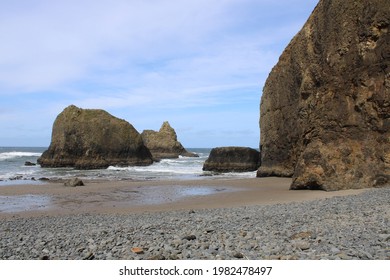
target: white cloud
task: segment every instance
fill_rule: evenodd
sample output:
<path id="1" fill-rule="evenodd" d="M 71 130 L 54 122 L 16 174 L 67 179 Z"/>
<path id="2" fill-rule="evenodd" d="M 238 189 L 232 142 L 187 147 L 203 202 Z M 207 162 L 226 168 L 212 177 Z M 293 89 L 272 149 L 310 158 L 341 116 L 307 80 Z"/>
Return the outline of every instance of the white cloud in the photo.
<path id="1" fill-rule="evenodd" d="M 159 59 L 163 56 L 170 56 L 177 55 L 181 48 L 188 50 L 189 45 L 197 46 L 201 37 L 208 36 L 218 29 L 219 21 L 225 17 L 218 17 L 219 10 L 224 8 L 221 1 L 78 1 L 35 1 L 38 4 L 15 7 L 10 7 L 4 4 L 0 4 L 1 11 L 0 28 L 0 61 L 2 66 L 0 70 L 0 82 L 10 87 L 21 87 L 27 90 L 40 90 L 47 87 L 58 86 L 66 82 L 84 78 L 93 67 L 120 67 L 120 61 L 134 63 Z"/>
<path id="2" fill-rule="evenodd" d="M 159 127 L 161 120 L 177 120 L 180 127 L 186 127 L 184 120 L 192 126 L 193 118 L 204 120 L 202 114 L 214 119 L 214 123 L 209 122 L 202 125 L 220 129 L 215 135 L 223 135 L 222 129 L 226 130 L 224 123 L 239 120 L 247 122 L 254 117 L 251 127 L 245 128 L 254 131 L 258 130 L 258 106 L 263 83 L 285 46 L 306 19 L 308 6 L 314 6 L 315 0 L 270 1 L 266 0 L 196 0 L 192 1 L 172 0 L 88 0 L 82 1 L 70 0 L 0 1 L 0 89 L 1 107 L 12 108 L 13 112 L 0 112 L 0 121 L 14 120 L 15 127 L 20 123 L 24 127 L 45 127 L 50 130 L 55 117 L 63 108 L 71 104 L 87 108 L 101 108 L 130 121 L 138 116 L 141 130 L 155 121 Z M 0 134 L 8 134 L 10 129 L 0 123 Z M 235 116 L 227 111 L 236 106 Z M 246 115 L 248 108 L 252 103 L 251 113 Z M 193 129 L 199 131 L 199 121 Z M 216 113 L 211 116 L 206 110 Z"/>
<path id="3" fill-rule="evenodd" d="M 196 71 L 214 70 L 214 75 L 222 70 L 239 72 L 252 66 L 259 68 L 253 59 L 257 54 L 254 44 L 269 43 L 274 35 L 264 34 L 245 34 L 240 37 L 240 30 L 229 30 L 241 18 L 236 18 L 232 9 L 247 1 L 208 1 L 204 0 L 192 1 L 79 1 L 15 1 L 0 5 L 0 41 L 3 42 L 0 46 L 0 85 L 9 89 L 16 88 L 20 91 L 36 91 L 57 89 L 67 83 L 87 79 L 96 72 L 110 74 L 110 71 L 124 71 L 128 68 L 136 67 L 144 63 L 153 63 L 166 59 L 172 66 L 182 66 L 177 71 L 187 67 Z"/>

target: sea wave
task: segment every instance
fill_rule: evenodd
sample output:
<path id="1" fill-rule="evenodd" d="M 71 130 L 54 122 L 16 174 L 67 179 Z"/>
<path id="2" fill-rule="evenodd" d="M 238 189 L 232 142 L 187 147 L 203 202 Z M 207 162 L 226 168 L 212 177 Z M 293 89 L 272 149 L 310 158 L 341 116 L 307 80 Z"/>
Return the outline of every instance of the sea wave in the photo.
<path id="1" fill-rule="evenodd" d="M 42 153 L 32 152 L 21 152 L 16 151 L 12 152 L 6 152 L 0 153 L 0 161 L 3 161 L 17 158 L 28 157 L 39 157 L 43 154 Z"/>
<path id="2" fill-rule="evenodd" d="M 256 172 L 234 173 L 220 173 L 203 171 L 203 165 L 209 154 L 209 149 L 195 149 L 192 151 L 197 153 L 200 157 L 182 157 L 170 159 L 163 159 L 148 166 L 135 166 L 123 167 L 111 166 L 106 169 L 94 170 L 79 170 L 72 168 L 41 168 L 38 164 L 34 166 L 25 166 L 25 162 L 28 161 L 35 163 L 45 150 L 47 148 L 25 147 L 16 148 L 12 147 L 0 147 L 0 185 L 9 180 L 14 180 L 20 178 L 23 180 L 40 179 L 38 178 L 63 179 L 75 177 L 93 179 L 126 180 L 126 179 L 137 180 L 191 179 L 218 178 L 247 178 L 256 176 Z"/>
<path id="3" fill-rule="evenodd" d="M 121 171 L 133 173 L 143 173 L 146 175 L 150 175 L 151 173 L 158 174 L 192 174 L 194 175 L 202 173 L 202 166 L 203 166 L 202 162 L 187 162 L 175 160 L 161 160 L 160 162 L 147 166 L 134 166 L 124 167 L 112 166 L 108 167 L 108 170 L 113 171 Z"/>

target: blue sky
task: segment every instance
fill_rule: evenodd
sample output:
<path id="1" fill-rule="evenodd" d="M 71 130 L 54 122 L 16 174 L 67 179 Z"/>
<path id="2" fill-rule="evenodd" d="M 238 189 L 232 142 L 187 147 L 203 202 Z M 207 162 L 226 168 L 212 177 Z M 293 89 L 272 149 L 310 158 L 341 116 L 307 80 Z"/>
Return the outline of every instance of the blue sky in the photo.
<path id="1" fill-rule="evenodd" d="M 186 147 L 247 146 L 257 148 L 259 144 L 259 107 L 262 90 L 266 78 L 282 52 L 292 38 L 301 28 L 317 4 L 317 0 L 148 0 L 66 0 L 18 0 L 12 1 L 0 0 L 0 146 L 48 146 L 50 142 L 52 125 L 56 116 L 70 103 L 83 108 L 99 108 L 128 121 L 140 132 L 145 129 L 157 130 L 166 119 L 177 132 L 179 140 Z"/>

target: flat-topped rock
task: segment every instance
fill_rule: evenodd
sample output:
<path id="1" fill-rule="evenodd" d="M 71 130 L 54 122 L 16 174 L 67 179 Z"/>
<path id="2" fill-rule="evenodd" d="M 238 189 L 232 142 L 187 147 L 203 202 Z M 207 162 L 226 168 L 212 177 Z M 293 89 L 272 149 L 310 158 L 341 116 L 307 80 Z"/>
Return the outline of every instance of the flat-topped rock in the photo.
<path id="1" fill-rule="evenodd" d="M 210 153 L 209 157 L 205 162 L 203 168 L 204 171 L 227 172 L 243 172 L 254 171 L 258 169 L 260 164 L 260 153 L 256 150 L 251 148 L 245 147 L 218 147 L 212 149 Z"/>
<path id="2" fill-rule="evenodd" d="M 82 109 L 75 106 L 71 105 L 58 115 L 53 126 L 51 143 L 49 147 L 37 161 L 43 167 L 74 167 L 78 169 L 93 169 L 106 168 L 111 165 L 124 166 L 149 165 L 153 163 L 151 154 L 144 144 L 141 136 L 138 132 L 131 124 L 124 120 L 115 117 L 103 110 L 87 109 Z"/>

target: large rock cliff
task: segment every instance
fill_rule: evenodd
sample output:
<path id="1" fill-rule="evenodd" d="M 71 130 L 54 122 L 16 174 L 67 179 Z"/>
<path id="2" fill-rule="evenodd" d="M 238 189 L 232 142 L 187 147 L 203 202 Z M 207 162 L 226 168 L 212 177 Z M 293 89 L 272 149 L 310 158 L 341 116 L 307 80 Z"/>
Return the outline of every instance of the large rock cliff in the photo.
<path id="1" fill-rule="evenodd" d="M 165 121 L 162 125 L 159 131 L 149 130 L 144 130 L 141 134 L 143 140 L 145 144 L 151 152 L 154 159 L 177 158 L 181 155 L 181 156 L 194 157 L 198 156 L 194 153 L 188 152 L 178 140 L 177 135 L 174 129 L 170 126 L 169 122 Z"/>
<path id="2" fill-rule="evenodd" d="M 78 169 L 94 169 L 105 168 L 111 165 L 125 166 L 142 165 L 148 165 L 153 163 L 150 151 L 144 145 L 141 136 L 133 126 L 125 120 L 119 119 L 102 110 L 82 109 L 75 106 L 71 105 L 58 115 L 53 126 L 51 143 L 49 147 L 37 161 L 43 167 L 74 167 Z"/>
<path id="3" fill-rule="evenodd" d="M 281 56 L 267 79 L 263 92 L 260 109 L 260 121 L 261 137 L 260 144 L 262 164 L 258 171 L 258 176 L 293 176 L 292 189 L 311 188 L 327 190 L 372 187 L 390 183 L 390 0 L 384 0 L 346 0 L 321 0 L 300 32 L 294 37 Z"/>

